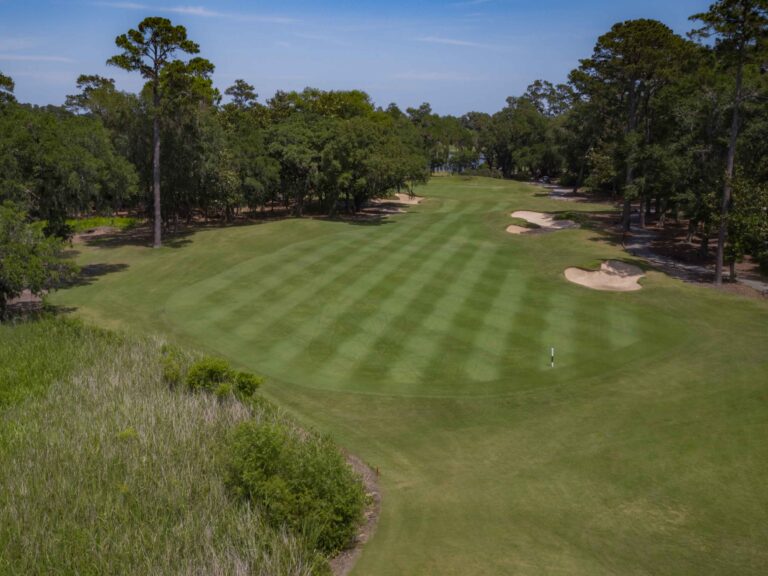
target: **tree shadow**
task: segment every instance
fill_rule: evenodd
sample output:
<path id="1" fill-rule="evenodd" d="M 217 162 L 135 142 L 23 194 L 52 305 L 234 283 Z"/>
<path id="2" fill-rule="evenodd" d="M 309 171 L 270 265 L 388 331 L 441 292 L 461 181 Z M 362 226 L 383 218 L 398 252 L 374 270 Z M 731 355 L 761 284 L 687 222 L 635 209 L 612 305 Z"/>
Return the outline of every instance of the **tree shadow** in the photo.
<path id="1" fill-rule="evenodd" d="M 151 228 L 142 226 L 123 231 L 111 231 L 94 234 L 86 234 L 78 236 L 77 241 L 91 247 L 110 249 L 128 246 L 151 247 L 153 242 L 153 236 Z M 192 228 L 186 228 L 179 230 L 165 233 L 163 240 L 163 247 L 174 248 L 181 248 L 191 242 L 190 236 L 196 231 Z"/>
<path id="2" fill-rule="evenodd" d="M 355 226 L 380 226 L 394 224 L 394 222 L 388 219 L 389 214 L 369 213 L 360 213 L 352 215 L 346 214 L 333 217 L 327 216 L 319 216 L 314 218 L 322 221 L 343 223 Z"/>
<path id="3" fill-rule="evenodd" d="M 536 198 L 544 198 L 570 204 L 592 204 L 601 202 L 601 200 L 578 195 L 569 195 L 565 194 L 556 196 L 548 193 L 536 193 L 532 195 Z"/>
<path id="4" fill-rule="evenodd" d="M 85 286 L 94 284 L 99 278 L 110 274 L 123 271 L 129 268 L 128 264 L 120 263 L 113 264 L 107 263 L 91 264 L 81 267 L 80 272 L 76 278 L 70 282 L 66 284 L 66 287 Z"/>

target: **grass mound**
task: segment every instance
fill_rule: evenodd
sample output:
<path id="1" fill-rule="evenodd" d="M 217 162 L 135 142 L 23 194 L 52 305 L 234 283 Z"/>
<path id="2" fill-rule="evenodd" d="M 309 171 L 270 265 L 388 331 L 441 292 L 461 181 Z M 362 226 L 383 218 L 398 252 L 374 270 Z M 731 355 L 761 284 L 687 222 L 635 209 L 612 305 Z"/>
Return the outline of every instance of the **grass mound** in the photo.
<path id="1" fill-rule="evenodd" d="M 50 319 L 0 331 L 3 354 L 0 388 L 10 400 L 0 414 L 0 563 L 1 574 L 284 574 L 297 576 L 328 573 L 327 560 L 309 537 L 264 513 L 262 507 L 235 496 L 225 479 L 228 439 L 239 426 L 296 433 L 296 426 L 271 404 L 261 400 L 239 401 L 233 396 L 190 392 L 186 387 L 170 386 L 164 377 L 167 348 L 155 341 L 117 336 L 64 320 Z M 325 440 L 303 431 L 309 445 L 325 446 Z M 336 474 L 352 474 L 342 460 L 335 460 Z M 24 376 L 16 386 L 8 386 L 16 369 Z M 190 356 L 175 355 L 185 372 Z M 25 382 L 33 383 L 34 395 L 22 393 Z M 307 466 L 303 462 L 291 462 L 297 469 Z"/>

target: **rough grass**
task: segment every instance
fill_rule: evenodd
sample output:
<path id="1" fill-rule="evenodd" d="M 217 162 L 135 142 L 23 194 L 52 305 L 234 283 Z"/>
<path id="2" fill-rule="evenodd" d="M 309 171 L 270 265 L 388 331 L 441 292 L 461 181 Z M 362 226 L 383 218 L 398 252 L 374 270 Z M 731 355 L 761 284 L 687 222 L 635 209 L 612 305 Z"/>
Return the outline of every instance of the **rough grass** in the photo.
<path id="1" fill-rule="evenodd" d="M 104 334 L 104 339 L 83 338 L 89 331 L 77 322 L 44 317 L 36 322 L 23 322 L 16 326 L 0 324 L 0 387 L 0 411 L 5 407 L 45 391 L 52 382 L 67 375 L 77 366 L 82 366 L 91 362 L 94 357 L 93 345 L 103 345 L 111 337 Z"/>
<path id="2" fill-rule="evenodd" d="M 96 228 L 105 227 L 115 228 L 119 230 L 128 230 L 135 227 L 141 220 L 131 217 L 92 217 L 76 219 L 70 219 L 66 222 L 74 234 L 83 233 Z"/>
<path id="3" fill-rule="evenodd" d="M 63 574 L 305 575 L 326 573 L 325 559 L 306 548 L 303 541 L 266 525 L 258 511 L 229 494 L 223 479 L 221 452 L 227 434 L 237 424 L 248 419 L 286 422 L 278 412 L 259 404 L 249 408 L 234 400 L 220 401 L 212 394 L 192 394 L 181 389 L 171 390 L 161 379 L 159 343 L 145 339 L 119 338 L 69 322 L 52 319 L 0 331 L 3 382 L 5 386 L 15 372 L 21 375 L 8 397 L 16 402 L 0 410 L 0 574 Z M 25 382 L 31 382 L 36 394 L 20 402 Z"/>
<path id="4" fill-rule="evenodd" d="M 511 236 L 505 232 L 513 210 L 576 212 L 596 208 L 584 203 L 569 205 L 540 196 L 542 189 L 505 181 L 445 177 L 416 192 L 427 200 L 377 227 L 306 219 L 200 232 L 181 248 L 83 247 L 81 263 L 125 264 L 125 270 L 53 296 L 94 321 L 161 333 L 221 355 L 270 377 L 263 390 L 305 421 L 327 432 L 380 470 L 384 502 L 378 531 L 364 552 L 355 574 L 370 576 L 498 574 L 537 575 L 763 575 L 768 560 L 768 368 L 768 305 L 677 282 L 651 270 L 638 293 L 603 294 L 567 283 L 562 272 L 570 266 L 591 268 L 610 258 L 633 260 L 593 229 L 568 230 L 542 235 Z M 549 346 L 557 348 L 557 367 L 549 369 Z"/>

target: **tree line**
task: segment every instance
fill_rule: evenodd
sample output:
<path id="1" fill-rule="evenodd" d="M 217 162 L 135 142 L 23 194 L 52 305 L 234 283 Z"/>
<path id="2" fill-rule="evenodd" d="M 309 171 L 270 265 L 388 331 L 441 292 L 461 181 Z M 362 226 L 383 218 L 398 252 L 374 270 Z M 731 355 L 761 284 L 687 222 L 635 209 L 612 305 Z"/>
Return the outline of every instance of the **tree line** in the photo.
<path id="1" fill-rule="evenodd" d="M 707 12 L 690 16 L 695 26 L 684 38 L 659 21 L 642 19 L 618 23 L 598 39 L 592 55 L 571 72 L 565 85 L 536 80 L 522 96 L 508 98 L 506 108 L 492 115 L 474 112 L 446 122 L 457 126 L 451 159 L 446 161 L 457 171 L 464 171 L 480 156 L 486 161 L 481 172 L 507 178 L 552 177 L 574 187 L 611 195 L 623 203 L 622 228 L 630 232 L 633 208 L 639 211 L 638 225 L 644 227 L 647 215 L 655 214 L 663 226 L 666 216 L 683 216 L 689 221 L 689 236 L 700 236 L 702 254 L 708 254 L 710 242 L 716 242 L 716 283 L 722 283 L 724 264 L 730 264 L 733 278 L 735 263 L 750 253 L 768 270 L 768 59 L 768 0 L 721 0 L 712 4 Z M 433 146 L 433 156 L 441 147 Z"/>
<path id="2" fill-rule="evenodd" d="M 34 107 L 15 103 L 12 79 L 2 76 L 0 120 L 0 199 L 21 203 L 34 218 L 46 221 L 49 234 L 66 236 L 66 219 L 75 215 L 125 210 L 142 210 L 154 219 L 154 244 L 160 247 L 163 230 L 200 215 L 231 220 L 240 210 L 289 209 L 299 217 L 309 208 L 335 217 L 341 212 L 358 212 L 370 200 L 426 182 L 430 171 L 419 131 L 406 116 L 375 107 L 368 95 L 360 91 L 324 91 L 308 88 L 300 92 L 279 92 L 262 105 L 253 86 L 239 79 L 222 94 L 212 84 L 214 64 L 196 55 L 200 48 L 187 37 L 186 30 L 163 18 L 147 18 L 135 29 L 117 38 L 118 54 L 108 60 L 109 64 L 140 73 L 147 83 L 138 95 L 118 90 L 113 79 L 95 75 L 81 75 L 77 81 L 77 92 L 67 97 L 64 107 Z M 224 94 L 230 102 L 222 104 Z"/>
<path id="3" fill-rule="evenodd" d="M 186 30 L 163 18 L 149 18 L 116 39 L 117 52 L 107 63 L 140 74 L 146 82 L 141 93 L 121 92 L 110 78 L 83 74 L 63 107 L 34 107 L 14 102 L 12 79 L 0 74 L 0 199 L 19 202 L 32 217 L 46 222 L 46 233 L 65 237 L 67 216 L 128 210 L 143 212 L 153 218 L 155 246 L 160 246 L 164 230 L 200 216 L 232 220 L 241 210 L 288 210 L 299 216 L 310 210 L 334 216 L 360 210 L 370 200 L 426 181 L 435 170 L 509 178 L 550 178 L 598 194 L 608 194 L 623 203 L 622 228 L 631 229 L 633 207 L 641 227 L 652 213 L 662 225 L 667 217 L 685 216 L 706 253 L 711 243 L 717 243 L 717 282 L 723 281 L 723 266 L 751 253 L 768 264 L 768 128 L 765 42 L 768 31 L 768 0 L 718 0 L 707 12 L 691 16 L 693 31 L 682 37 L 659 21 L 642 19 L 618 23 L 598 39 L 592 55 L 582 60 L 562 85 L 538 79 L 522 95 L 509 97 L 504 108 L 494 114 L 471 112 L 460 117 L 435 114 L 428 103 L 403 111 L 394 104 L 381 109 L 362 91 L 280 91 L 262 104 L 250 83 L 239 79 L 222 94 L 212 85 L 213 63 L 199 56 L 200 47 L 188 38 Z"/>

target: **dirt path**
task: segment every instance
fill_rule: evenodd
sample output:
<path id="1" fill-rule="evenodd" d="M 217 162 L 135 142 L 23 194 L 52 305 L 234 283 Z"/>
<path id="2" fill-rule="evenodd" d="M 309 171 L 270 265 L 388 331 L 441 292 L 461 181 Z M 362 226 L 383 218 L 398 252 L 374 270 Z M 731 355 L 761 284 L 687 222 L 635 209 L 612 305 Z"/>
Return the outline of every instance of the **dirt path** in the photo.
<path id="1" fill-rule="evenodd" d="M 347 576 L 351 571 L 360 557 L 364 546 L 374 534 L 379 518 L 381 507 L 381 494 L 378 484 L 378 472 L 372 469 L 356 456 L 346 453 L 347 461 L 356 473 L 360 475 L 370 502 L 365 511 L 364 521 L 358 532 L 354 547 L 343 551 L 329 562 L 334 576 Z"/>
<path id="2" fill-rule="evenodd" d="M 660 237 L 660 231 L 653 228 L 640 228 L 639 223 L 639 214 L 632 214 L 632 232 L 624 239 L 623 246 L 629 254 L 644 259 L 669 276 L 688 282 L 703 284 L 712 284 L 714 277 L 714 269 L 710 266 L 683 262 L 677 259 L 658 253 L 653 249 L 653 245 Z M 768 296 L 768 281 L 761 279 L 738 276 L 735 283 L 726 285 L 730 291 L 738 291 L 739 287 L 743 288 L 742 292 L 747 295 L 756 295 Z M 574 201 L 593 201 L 583 196 L 575 195 L 571 189 L 549 184 L 533 183 L 548 191 L 550 198 L 555 200 Z"/>
<path id="3" fill-rule="evenodd" d="M 533 183 L 542 187 L 548 191 L 550 197 L 555 200 L 571 202 L 586 202 L 590 200 L 587 197 L 574 193 L 572 188 L 567 188 L 549 184 Z"/>
<path id="4" fill-rule="evenodd" d="M 711 283 L 714 277 L 714 272 L 710 266 L 681 262 L 671 257 L 660 254 L 654 251 L 652 247 L 660 233 L 652 228 L 640 228 L 639 223 L 639 215 L 635 214 L 632 221 L 633 227 L 630 235 L 625 238 L 624 245 L 625 250 L 630 254 L 644 259 L 670 276 L 689 282 L 702 283 L 702 282 Z M 737 277 L 736 283 L 755 291 L 768 297 L 768 282 L 749 278 Z"/>

